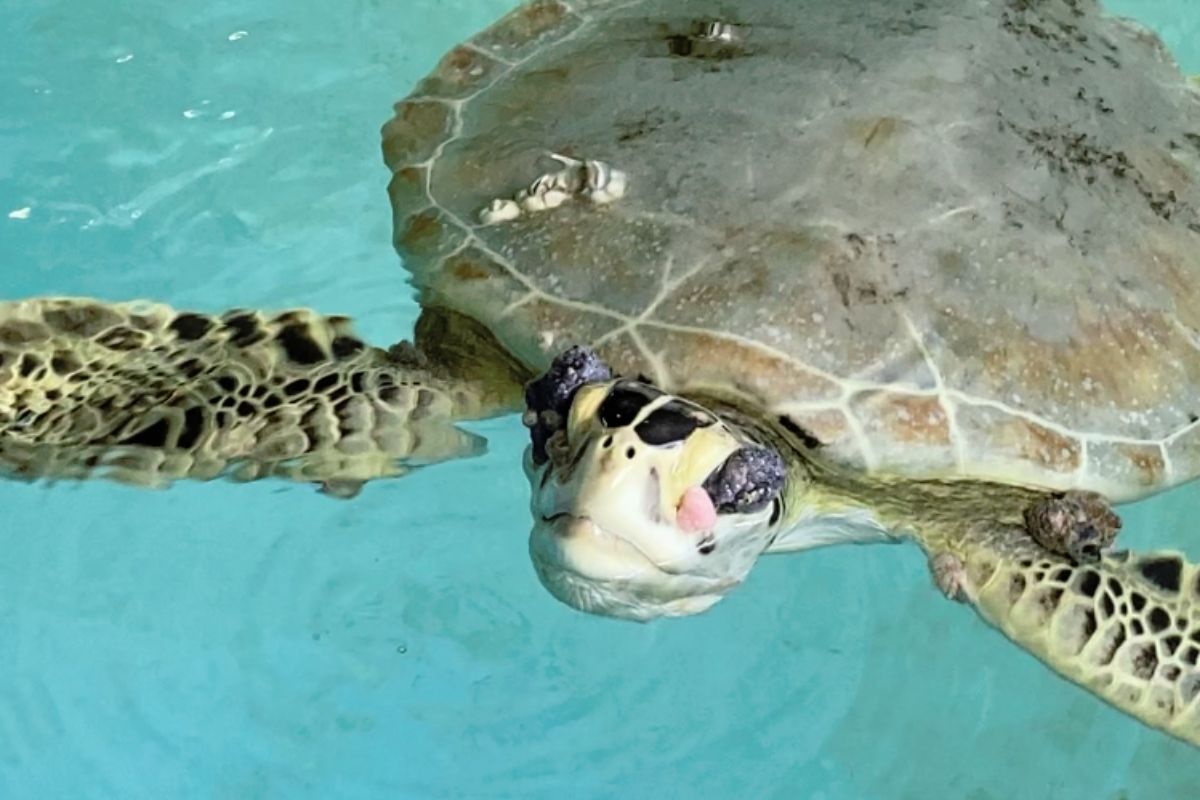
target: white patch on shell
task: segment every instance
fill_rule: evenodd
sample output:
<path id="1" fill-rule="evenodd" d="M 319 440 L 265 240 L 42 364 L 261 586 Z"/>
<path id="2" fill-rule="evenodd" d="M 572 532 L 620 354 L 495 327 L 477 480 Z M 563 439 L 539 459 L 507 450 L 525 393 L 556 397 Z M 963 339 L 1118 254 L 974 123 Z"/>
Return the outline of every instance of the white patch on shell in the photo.
<path id="1" fill-rule="evenodd" d="M 563 166 L 559 170 L 542 174 L 532 181 L 528 188 L 518 191 L 511 199 L 497 198 L 478 214 L 483 225 L 492 225 L 517 219 L 522 213 L 537 213 L 558 208 L 575 197 L 581 197 L 599 205 L 612 203 L 625 195 L 629 179 L 623 171 L 615 169 L 605 162 L 596 160 L 580 160 L 552 152 L 549 156 Z"/>
<path id="2" fill-rule="evenodd" d="M 728 44 L 738 40 L 738 29 L 734 24 L 717 21 L 711 21 L 705 24 L 698 38 L 707 41 L 724 43 Z"/>
<path id="3" fill-rule="evenodd" d="M 492 225 L 515 220 L 521 215 L 521 208 L 515 201 L 506 199 L 496 199 L 479 213 L 479 219 L 483 225 Z"/>
<path id="4" fill-rule="evenodd" d="M 627 175 L 622 171 L 613 168 L 605 162 L 590 160 L 585 163 L 585 188 L 583 194 L 595 204 L 605 204 L 613 202 L 624 196 L 627 185 Z"/>

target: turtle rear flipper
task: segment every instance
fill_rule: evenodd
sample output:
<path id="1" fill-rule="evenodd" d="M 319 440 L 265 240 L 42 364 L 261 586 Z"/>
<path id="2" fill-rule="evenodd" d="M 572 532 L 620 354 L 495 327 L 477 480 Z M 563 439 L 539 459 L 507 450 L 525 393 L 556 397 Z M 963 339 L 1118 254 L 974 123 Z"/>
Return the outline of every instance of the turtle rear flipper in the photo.
<path id="1" fill-rule="evenodd" d="M 1200 745 L 1200 568 L 1176 552 L 1110 554 L 1093 564 L 1079 564 L 1039 548 L 1018 525 L 982 524 L 975 526 L 950 558 L 960 560 L 953 594 L 973 604 L 981 616 L 1062 675 L 1090 689 L 1116 707 L 1187 742 Z M 935 571 L 946 578 L 946 552 L 935 557 Z"/>
<path id="2" fill-rule="evenodd" d="M 508 391 L 457 378 L 409 344 L 382 351 L 355 336 L 349 319 L 294 310 L 273 314 L 235 309 L 219 316 L 177 311 L 161 304 L 103 302 L 72 297 L 0 303 L 0 473 L 19 479 L 104 477 L 138 485 L 164 486 L 179 478 L 251 480 L 274 476 L 320 484 L 332 496 L 354 496 L 349 488 L 371 479 L 401 475 L 413 467 L 480 453 L 484 442 L 452 423 L 494 413 L 519 396 L 519 382 Z"/>

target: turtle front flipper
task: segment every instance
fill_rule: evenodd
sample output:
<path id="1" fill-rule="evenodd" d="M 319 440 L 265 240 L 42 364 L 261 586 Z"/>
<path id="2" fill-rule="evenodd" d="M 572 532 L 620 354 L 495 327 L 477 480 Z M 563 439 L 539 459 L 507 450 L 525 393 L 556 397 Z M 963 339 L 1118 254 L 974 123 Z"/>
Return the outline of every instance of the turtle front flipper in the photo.
<path id="1" fill-rule="evenodd" d="M 354 334 L 349 319 L 296 310 L 272 314 L 237 309 L 218 316 L 179 311 L 152 303 L 109 303 L 73 297 L 0 303 L 0 475 L 19 479 L 104 477 L 138 485 L 164 486 L 180 478 L 209 479 L 224 476 L 243 481 L 275 476 L 316 483 L 334 497 L 352 497 L 366 480 L 401 475 L 413 467 L 480 453 L 484 441 L 452 424 L 514 407 L 519 399 L 519 379 L 488 386 L 461 376 L 436 356 L 432 361 L 413 345 L 401 344 L 385 350 L 367 345 Z"/>
<path id="2" fill-rule="evenodd" d="M 1092 564 L 1079 564 L 1037 546 L 1020 526 L 995 523 L 977 523 L 952 549 L 933 554 L 932 563 L 938 584 L 949 595 L 973 604 L 983 617 L 1066 678 L 1087 687 L 1113 705 L 1146 723 L 1200 747 L 1200 568 L 1175 552 L 1109 554 Z"/>

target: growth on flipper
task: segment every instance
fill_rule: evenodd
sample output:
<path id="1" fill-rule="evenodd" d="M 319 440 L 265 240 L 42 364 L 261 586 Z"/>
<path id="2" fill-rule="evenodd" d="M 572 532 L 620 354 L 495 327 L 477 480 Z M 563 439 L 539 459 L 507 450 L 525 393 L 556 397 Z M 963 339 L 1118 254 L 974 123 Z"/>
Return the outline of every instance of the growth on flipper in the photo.
<path id="1" fill-rule="evenodd" d="M 384 350 L 367 345 L 354 334 L 349 320 L 296 309 L 271 315 L 239 309 L 215 316 L 146 303 L 111 304 L 85 299 L 59 298 L 0 304 L 0 472 L 20 479 L 105 477 L 140 485 L 163 486 L 178 478 L 209 479 L 225 475 L 241 481 L 273 476 L 318 483 L 334 496 L 353 496 L 365 480 L 402 474 L 411 467 L 480 452 L 483 441 L 455 427 L 452 421 L 485 415 L 496 400 L 477 385 L 457 380 L 410 345 Z"/>
<path id="2" fill-rule="evenodd" d="M 1104 497 L 1096 492 L 1069 491 L 1040 498 L 1024 510 L 1025 527 L 1034 540 L 1048 551 L 1069 557 L 1076 563 L 1090 563 L 1099 560 L 1102 552 L 1111 547 L 1123 524 Z"/>

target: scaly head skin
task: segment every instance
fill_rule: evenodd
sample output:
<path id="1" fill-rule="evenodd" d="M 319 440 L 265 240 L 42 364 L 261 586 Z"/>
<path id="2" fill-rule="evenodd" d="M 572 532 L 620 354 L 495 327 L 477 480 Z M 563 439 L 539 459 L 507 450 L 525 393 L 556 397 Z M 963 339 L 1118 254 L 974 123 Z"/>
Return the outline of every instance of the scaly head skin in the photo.
<path id="1" fill-rule="evenodd" d="M 660 391 L 643 381 L 612 379 L 606 367 L 590 352 L 578 347 L 561 355 L 547 373 L 528 387 L 526 421 L 533 439 L 524 461 L 531 488 L 534 523 L 529 552 L 541 581 L 557 599 L 586 612 L 637 620 L 694 614 L 707 609 L 740 583 L 779 531 L 786 470 L 779 454 L 703 407 Z"/>

